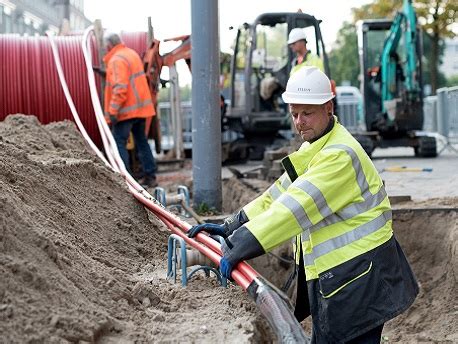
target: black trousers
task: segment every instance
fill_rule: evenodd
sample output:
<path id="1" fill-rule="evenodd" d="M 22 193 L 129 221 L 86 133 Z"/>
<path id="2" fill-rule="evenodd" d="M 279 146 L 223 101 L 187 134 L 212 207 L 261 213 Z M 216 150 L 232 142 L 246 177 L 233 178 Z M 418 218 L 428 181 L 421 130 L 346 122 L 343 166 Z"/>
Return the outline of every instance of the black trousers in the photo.
<path id="1" fill-rule="evenodd" d="M 307 285 L 301 248 L 299 251 L 300 257 L 298 270 L 297 293 L 296 305 L 295 307 L 294 314 L 299 323 L 311 315 L 309 299 L 307 289 Z M 346 344 L 379 344 L 381 340 L 381 337 L 384 324 L 379 326 L 349 341 L 346 342 Z M 316 334 L 314 330 L 312 330 L 312 337 L 311 344 L 323 343 L 323 338 L 317 339 Z"/>

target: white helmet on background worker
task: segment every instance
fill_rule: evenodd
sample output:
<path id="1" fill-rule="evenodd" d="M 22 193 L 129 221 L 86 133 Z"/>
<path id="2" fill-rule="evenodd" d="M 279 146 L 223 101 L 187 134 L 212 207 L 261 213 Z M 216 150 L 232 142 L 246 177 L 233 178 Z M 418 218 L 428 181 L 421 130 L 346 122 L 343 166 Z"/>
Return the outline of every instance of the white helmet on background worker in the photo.
<path id="1" fill-rule="evenodd" d="M 301 40 L 305 40 L 306 42 L 306 35 L 304 29 L 300 28 L 295 28 L 290 31 L 287 43 L 289 45 Z"/>
<path id="2" fill-rule="evenodd" d="M 318 105 L 323 104 L 334 98 L 334 95 L 331 89 L 331 83 L 328 77 L 316 67 L 308 66 L 302 67 L 296 72 L 291 75 L 287 83 L 286 90 L 282 95 L 283 101 L 288 104 L 305 104 Z"/>

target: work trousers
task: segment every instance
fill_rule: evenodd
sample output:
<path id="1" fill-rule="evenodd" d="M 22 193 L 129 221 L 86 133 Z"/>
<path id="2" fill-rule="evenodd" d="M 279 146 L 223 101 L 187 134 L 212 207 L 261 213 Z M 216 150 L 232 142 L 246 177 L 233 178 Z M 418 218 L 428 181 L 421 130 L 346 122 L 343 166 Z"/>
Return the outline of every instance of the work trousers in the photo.
<path id="1" fill-rule="evenodd" d="M 297 281 L 297 296 L 294 314 L 299 323 L 310 315 L 311 315 L 309 298 L 308 297 L 306 277 L 302 256 L 302 249 L 300 249 L 300 255 L 299 266 L 296 266 L 298 272 Z M 381 337 L 384 324 L 383 324 L 357 337 L 345 342 L 345 344 L 379 344 L 381 340 Z M 315 329 L 312 329 L 312 333 L 311 344 L 321 344 L 328 343 L 326 339 L 317 337 Z"/>
<path id="2" fill-rule="evenodd" d="M 146 120 L 143 118 L 134 118 L 115 123 L 113 130 L 113 134 L 121 157 L 127 169 L 131 172 L 129 160 L 129 155 L 126 147 L 130 132 L 132 132 L 137 153 L 145 176 L 155 177 L 156 167 L 155 160 L 153 156 L 145 134 L 145 124 Z"/>

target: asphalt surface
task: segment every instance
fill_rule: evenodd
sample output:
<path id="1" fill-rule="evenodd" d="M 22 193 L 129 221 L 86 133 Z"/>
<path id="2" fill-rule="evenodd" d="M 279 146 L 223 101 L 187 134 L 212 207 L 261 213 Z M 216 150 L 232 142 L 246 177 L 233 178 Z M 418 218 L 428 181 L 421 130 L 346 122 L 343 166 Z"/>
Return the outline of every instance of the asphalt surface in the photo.
<path id="1" fill-rule="evenodd" d="M 372 159 L 384 182 L 389 196 L 409 196 L 415 201 L 419 201 L 432 198 L 454 197 L 458 197 L 458 150 L 455 151 L 449 148 L 444 149 L 438 157 L 434 158 L 419 158 L 415 157 L 413 148 L 406 148 L 402 147 L 382 149 L 378 148 L 373 152 Z M 243 163 L 230 166 L 243 173 L 254 169 L 262 165 L 262 161 L 250 161 Z M 427 169 L 432 171 L 400 172 L 391 171 L 399 167 L 404 167 L 410 169 Z M 232 174 L 227 167 L 223 167 L 222 174 L 223 178 L 230 178 Z M 455 149 L 458 148 L 455 144 Z"/>
<path id="2" fill-rule="evenodd" d="M 448 148 L 443 151 L 437 158 L 418 158 L 414 156 L 414 152 L 412 148 L 390 148 L 388 149 L 376 149 L 373 153 L 373 161 L 381 176 L 384 181 L 389 196 L 411 196 L 413 200 L 423 200 L 433 198 L 454 197 L 458 197 L 458 153 Z M 418 169 L 431 169 L 431 171 L 405 172 L 395 172 L 391 171 L 397 167 L 402 167 Z"/>

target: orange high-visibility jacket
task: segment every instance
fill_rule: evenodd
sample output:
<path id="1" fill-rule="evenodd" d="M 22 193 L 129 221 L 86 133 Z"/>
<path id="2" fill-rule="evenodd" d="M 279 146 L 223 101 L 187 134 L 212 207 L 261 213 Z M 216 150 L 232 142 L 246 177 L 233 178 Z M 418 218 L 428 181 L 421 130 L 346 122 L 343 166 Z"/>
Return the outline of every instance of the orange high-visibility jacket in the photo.
<path id="1" fill-rule="evenodd" d="M 105 117 L 109 120 L 109 116 L 116 116 L 118 121 L 121 121 L 133 118 L 146 118 L 154 116 L 155 112 L 143 67 L 142 61 L 136 52 L 121 43 L 117 45 L 105 55 L 104 60 L 106 66 L 106 82 L 104 100 Z"/>

